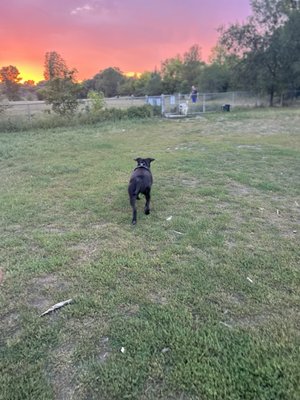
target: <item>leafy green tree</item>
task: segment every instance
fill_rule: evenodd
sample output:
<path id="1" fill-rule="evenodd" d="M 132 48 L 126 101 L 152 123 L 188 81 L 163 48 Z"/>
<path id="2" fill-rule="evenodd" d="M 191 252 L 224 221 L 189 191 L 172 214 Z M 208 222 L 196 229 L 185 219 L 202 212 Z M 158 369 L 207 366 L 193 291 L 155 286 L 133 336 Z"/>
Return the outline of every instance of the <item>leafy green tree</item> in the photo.
<path id="1" fill-rule="evenodd" d="M 80 93 L 79 91 L 78 97 L 81 99 L 85 99 L 88 97 L 88 93 L 91 91 L 95 90 L 94 83 L 93 79 L 87 79 L 82 82 L 80 86 L 81 88 Z"/>
<path id="2" fill-rule="evenodd" d="M 274 95 L 282 90 L 282 54 L 280 46 L 280 28 L 286 24 L 289 19 L 291 10 L 290 6 L 291 2 L 287 0 L 251 0 L 252 14 L 244 24 L 232 24 L 226 30 L 224 27 L 219 30 L 221 35 L 219 41 L 220 46 L 226 49 L 229 54 L 233 55 L 236 59 L 236 63 L 233 70 L 236 80 L 246 88 L 253 88 L 269 94 L 269 100 L 271 107 L 273 104 Z"/>
<path id="3" fill-rule="evenodd" d="M 142 73 L 140 77 L 136 82 L 135 89 L 135 95 L 138 96 L 142 96 L 146 94 L 146 91 L 148 86 L 151 79 L 151 73 L 152 72 L 146 71 Z"/>
<path id="4" fill-rule="evenodd" d="M 180 91 L 181 86 L 183 78 L 183 62 L 179 54 L 176 57 L 167 59 L 162 62 L 161 68 L 161 72 L 163 88 L 163 93 L 168 94 L 172 94 Z"/>
<path id="5" fill-rule="evenodd" d="M 144 94 L 147 95 L 153 96 L 157 95 L 161 95 L 163 92 L 163 88 L 161 76 L 159 72 L 155 71 L 150 73 L 148 81 L 145 87 L 145 89 Z"/>
<path id="6" fill-rule="evenodd" d="M 75 80 L 76 69 L 69 70 L 64 60 L 56 51 L 46 52 L 44 66 L 45 67 L 44 76 L 46 81 L 43 85 L 44 87 L 39 91 L 46 103 L 52 105 L 52 110 L 59 115 L 70 116 L 74 114 L 78 106 L 78 97 L 81 87 Z"/>
<path id="7" fill-rule="evenodd" d="M 204 66 L 199 77 L 197 85 L 200 91 L 213 93 L 216 92 L 225 92 L 229 89 L 230 83 L 230 72 L 226 65 L 215 62 L 214 63 Z"/>
<path id="8" fill-rule="evenodd" d="M 51 104 L 54 112 L 62 116 L 66 116 L 71 117 L 75 112 L 78 107 L 78 94 L 80 90 L 80 85 L 76 83 L 74 77 L 75 71 L 73 70 L 65 74 L 65 78 L 55 77 L 48 81 L 47 82 L 43 90 L 43 96 L 47 104 Z"/>
<path id="9" fill-rule="evenodd" d="M 185 93 L 190 92 L 191 86 L 196 84 L 199 80 L 202 71 L 205 64 L 201 59 L 201 48 L 196 44 L 191 47 L 184 55 L 183 61 L 182 76 L 181 91 Z"/>
<path id="10" fill-rule="evenodd" d="M 19 77 L 19 71 L 16 66 L 8 65 L 10 66 L 5 66 L 0 69 L 0 80 L 2 83 L 2 89 L 3 93 L 8 99 L 9 100 L 14 101 L 19 99 L 19 93 L 21 77 Z"/>
<path id="11" fill-rule="evenodd" d="M 280 79 L 284 88 L 293 89 L 300 89 L 300 10 L 296 9 L 292 9 L 290 16 L 287 22 L 279 30 L 277 39 L 274 44 L 280 52 L 280 56 L 281 66 L 280 70 L 281 74 Z"/>
<path id="12" fill-rule="evenodd" d="M 93 89 L 99 92 L 103 92 L 106 97 L 113 97 L 118 95 L 120 86 L 124 80 L 124 76 L 119 68 L 109 67 L 94 76 L 93 81 Z"/>
<path id="13" fill-rule="evenodd" d="M 123 96 L 126 95 L 135 95 L 136 93 L 136 86 L 138 79 L 138 77 L 137 76 L 129 77 L 124 76 L 124 78 L 119 87 L 119 95 Z"/>

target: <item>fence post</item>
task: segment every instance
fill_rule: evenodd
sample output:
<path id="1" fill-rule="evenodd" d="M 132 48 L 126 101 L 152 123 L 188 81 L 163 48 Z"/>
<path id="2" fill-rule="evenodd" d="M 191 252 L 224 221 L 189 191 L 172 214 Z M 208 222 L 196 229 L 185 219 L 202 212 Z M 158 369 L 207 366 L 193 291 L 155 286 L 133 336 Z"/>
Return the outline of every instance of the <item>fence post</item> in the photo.
<path id="1" fill-rule="evenodd" d="M 30 105 L 28 101 L 27 106 L 27 114 L 29 122 L 31 122 L 31 114 Z"/>
<path id="2" fill-rule="evenodd" d="M 162 116 L 164 115 L 165 111 L 165 105 L 164 98 L 164 94 L 162 94 L 161 97 L 161 112 Z"/>

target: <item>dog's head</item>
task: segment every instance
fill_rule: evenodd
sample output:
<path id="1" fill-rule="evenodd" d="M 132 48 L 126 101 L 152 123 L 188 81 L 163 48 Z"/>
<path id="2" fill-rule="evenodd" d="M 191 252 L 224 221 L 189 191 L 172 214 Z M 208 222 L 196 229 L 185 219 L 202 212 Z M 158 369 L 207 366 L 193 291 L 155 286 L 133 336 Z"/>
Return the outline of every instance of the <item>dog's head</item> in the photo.
<path id="1" fill-rule="evenodd" d="M 145 168 L 150 169 L 150 166 L 151 162 L 155 160 L 154 158 L 144 158 L 146 159 L 142 158 L 139 157 L 133 160 L 137 162 L 137 167 L 141 167 Z"/>

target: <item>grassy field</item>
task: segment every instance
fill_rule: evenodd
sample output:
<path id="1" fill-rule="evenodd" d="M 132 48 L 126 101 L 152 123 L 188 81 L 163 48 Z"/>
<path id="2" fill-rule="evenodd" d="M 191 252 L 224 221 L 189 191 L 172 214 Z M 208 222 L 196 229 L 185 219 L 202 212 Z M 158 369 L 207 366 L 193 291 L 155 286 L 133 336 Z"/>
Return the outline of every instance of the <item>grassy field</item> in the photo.
<path id="1" fill-rule="evenodd" d="M 196 119 L 180 120 L 127 121 L 95 126 L 0 134 L 0 198 L 1 220 L 0 243 L 0 400 L 103 399 L 190 399 L 295 400 L 300 398 L 299 312 L 300 208 L 300 110 L 281 109 L 233 112 L 207 115 Z M 138 224 L 132 228 L 127 191 L 129 176 L 137 156 L 155 157 L 152 167 L 154 178 L 151 215 L 142 214 L 144 199 L 138 203 Z M 41 318 L 41 313 L 56 303 L 71 298 L 73 303 Z"/>

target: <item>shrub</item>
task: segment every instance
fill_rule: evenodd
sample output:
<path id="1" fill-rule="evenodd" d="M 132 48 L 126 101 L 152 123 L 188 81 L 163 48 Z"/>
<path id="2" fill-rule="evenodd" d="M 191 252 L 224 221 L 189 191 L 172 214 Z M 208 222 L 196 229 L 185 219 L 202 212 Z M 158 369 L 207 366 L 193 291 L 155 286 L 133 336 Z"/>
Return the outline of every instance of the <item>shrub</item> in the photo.
<path id="1" fill-rule="evenodd" d="M 104 109 L 105 105 L 104 94 L 103 92 L 98 92 L 96 91 L 93 90 L 89 91 L 87 96 L 90 101 L 91 105 L 91 111 L 94 113 L 96 113 Z"/>
<path id="2" fill-rule="evenodd" d="M 124 119 L 141 119 L 153 117 L 154 113 L 153 107 L 149 105 L 142 105 L 144 106 L 137 107 L 133 106 L 127 109 L 110 108 L 101 110 L 96 113 L 76 113 L 71 120 L 68 115 L 42 114 L 36 115 L 29 120 L 23 116 L 17 116 L 6 118 L 0 118 L 0 131 L 5 132 L 13 132 L 24 131 L 32 129 L 48 129 L 60 127 L 83 125 L 91 125 L 108 121 L 118 121 Z"/>
<path id="3" fill-rule="evenodd" d="M 128 108 L 126 111 L 127 115 L 129 119 L 145 118 L 149 118 L 153 117 L 153 107 L 150 105 L 142 105 L 144 106 L 137 107 L 133 106 Z"/>

